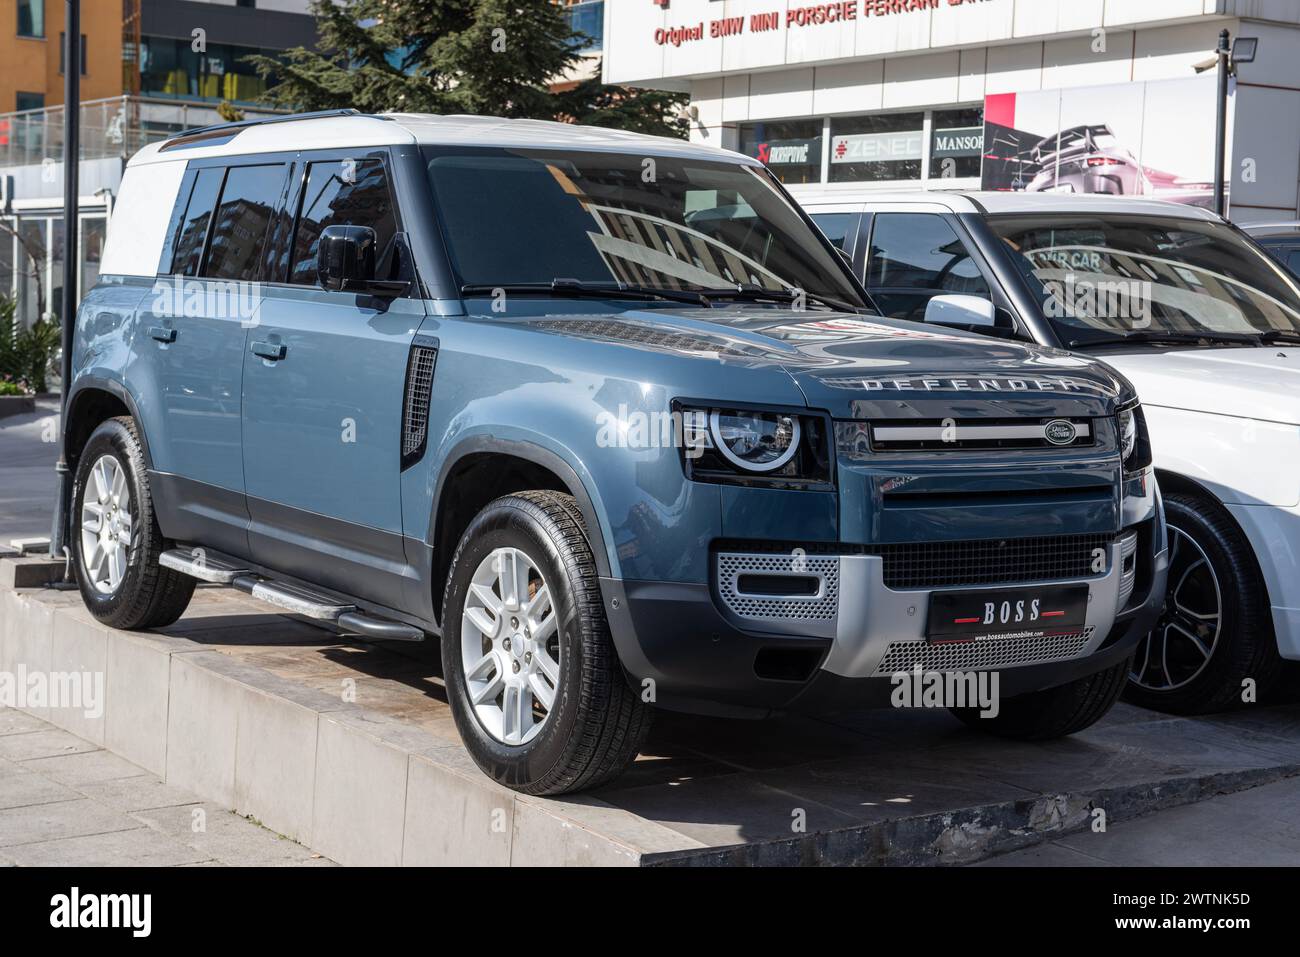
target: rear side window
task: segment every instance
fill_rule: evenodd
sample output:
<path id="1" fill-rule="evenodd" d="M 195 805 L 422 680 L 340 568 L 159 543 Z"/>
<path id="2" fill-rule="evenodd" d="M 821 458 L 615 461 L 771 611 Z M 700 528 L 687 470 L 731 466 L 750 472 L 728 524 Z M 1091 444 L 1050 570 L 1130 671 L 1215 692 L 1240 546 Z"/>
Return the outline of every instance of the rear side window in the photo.
<path id="1" fill-rule="evenodd" d="M 1300 247 L 1290 250 L 1287 260 L 1287 264 L 1290 269 L 1298 275 L 1300 275 Z"/>
<path id="2" fill-rule="evenodd" d="M 891 289 L 915 289 L 988 296 L 988 287 L 959 236 L 941 216 L 929 214 L 882 214 L 876 217 L 871 241 L 868 283 L 870 288 Z"/>
<path id="3" fill-rule="evenodd" d="M 810 216 L 814 222 L 832 244 L 842 251 L 848 250 L 849 245 L 849 239 L 857 229 L 860 214 L 854 213 L 823 213 Z"/>
<path id="4" fill-rule="evenodd" d="M 175 275 L 197 276 L 211 218 L 225 169 L 217 168 L 207 168 L 198 171 L 193 183 L 185 210 L 180 221 L 178 236 L 168 273 Z"/>
<path id="5" fill-rule="evenodd" d="M 317 251 L 322 230 L 333 225 L 367 226 L 375 230 L 377 255 L 381 260 L 396 232 L 396 218 L 385 168 L 380 160 L 314 162 L 309 165 L 294 240 L 289 280 L 293 284 L 315 284 L 317 280 Z"/>
<path id="6" fill-rule="evenodd" d="M 216 279 L 245 281 L 257 278 L 273 213 L 284 184 L 285 169 L 282 164 L 231 167 L 227 172 L 216 213 L 203 276 Z"/>

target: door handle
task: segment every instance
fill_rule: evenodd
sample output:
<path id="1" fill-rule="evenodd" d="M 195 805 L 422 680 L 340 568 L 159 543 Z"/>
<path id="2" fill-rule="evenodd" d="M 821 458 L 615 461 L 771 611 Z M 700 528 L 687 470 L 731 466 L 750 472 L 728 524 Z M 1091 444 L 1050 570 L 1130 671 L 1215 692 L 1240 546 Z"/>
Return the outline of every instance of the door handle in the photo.
<path id="1" fill-rule="evenodd" d="M 177 335 L 177 331 L 173 328 L 159 326 L 155 326 L 150 328 L 150 337 L 162 343 L 172 343 L 176 341 Z"/>
<path id="2" fill-rule="evenodd" d="M 251 349 L 253 353 L 261 357 L 270 361 L 278 361 L 283 359 L 287 352 L 287 347 L 281 343 L 274 343 L 267 341 L 262 341 L 254 340 L 251 345 Z"/>

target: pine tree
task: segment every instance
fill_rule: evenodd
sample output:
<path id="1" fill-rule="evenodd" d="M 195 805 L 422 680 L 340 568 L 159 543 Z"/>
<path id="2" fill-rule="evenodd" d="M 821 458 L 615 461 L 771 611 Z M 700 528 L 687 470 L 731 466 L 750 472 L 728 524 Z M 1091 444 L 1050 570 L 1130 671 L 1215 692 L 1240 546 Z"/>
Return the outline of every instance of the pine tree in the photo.
<path id="1" fill-rule="evenodd" d="M 552 119 L 683 138 L 687 125 L 681 115 L 686 99 L 684 94 L 606 86 L 596 77 L 556 92 L 551 85 L 577 65 L 576 39 L 558 6 L 549 0 L 347 0 L 340 5 L 327 0 L 312 0 L 319 38 L 317 50 L 295 48 L 275 57 L 249 57 L 263 78 L 274 83 L 264 98 L 267 104 L 298 110 L 319 110 L 352 107 L 367 113 L 388 111 L 492 115 L 516 118 Z"/>

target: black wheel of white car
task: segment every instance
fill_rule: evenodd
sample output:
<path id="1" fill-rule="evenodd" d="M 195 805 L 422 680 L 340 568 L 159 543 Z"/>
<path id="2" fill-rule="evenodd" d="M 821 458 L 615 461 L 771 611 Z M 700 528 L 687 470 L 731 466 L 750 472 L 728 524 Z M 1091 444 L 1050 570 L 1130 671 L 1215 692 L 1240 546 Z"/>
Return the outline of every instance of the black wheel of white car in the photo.
<path id="1" fill-rule="evenodd" d="M 1164 608 L 1153 630 L 1138 647 L 1126 697 L 1135 704 L 1178 714 L 1194 714 L 1221 710 L 1240 702 L 1247 682 L 1253 680 L 1257 698 L 1272 688 L 1281 670 L 1268 599 L 1251 547 L 1230 517 L 1219 505 L 1194 495 L 1172 494 L 1165 501 L 1169 529 L 1170 565 Z"/>
<path id="2" fill-rule="evenodd" d="M 105 421 L 91 435 L 79 457 L 73 490 L 69 537 L 77 583 L 87 607 L 97 619 L 113 627 L 131 629 L 161 627 L 176 621 L 187 608 L 196 580 L 160 566 L 157 561 L 165 545 L 156 520 L 140 441 L 133 419 L 122 417 Z"/>
<path id="3" fill-rule="evenodd" d="M 598 579 L 581 512 L 572 497 L 549 491 L 529 491 L 496 500 L 479 513 L 461 539 L 449 570 L 443 605 L 442 655 L 444 676 L 455 721 L 468 750 L 485 773 L 506 786 L 531 794 L 558 794 L 596 786 L 619 775 L 634 758 L 649 728 L 651 712 L 627 684 L 615 652 L 604 613 Z"/>

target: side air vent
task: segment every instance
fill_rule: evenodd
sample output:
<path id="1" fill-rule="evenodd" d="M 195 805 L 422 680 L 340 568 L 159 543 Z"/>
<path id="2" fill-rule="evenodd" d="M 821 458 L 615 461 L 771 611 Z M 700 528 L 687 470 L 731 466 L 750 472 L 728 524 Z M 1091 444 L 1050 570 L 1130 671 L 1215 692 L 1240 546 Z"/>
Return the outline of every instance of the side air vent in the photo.
<path id="1" fill-rule="evenodd" d="M 421 458 L 427 445 L 429 409 L 438 345 L 438 340 L 417 335 L 409 355 L 404 394 L 402 430 L 401 469 L 407 468 Z"/>

